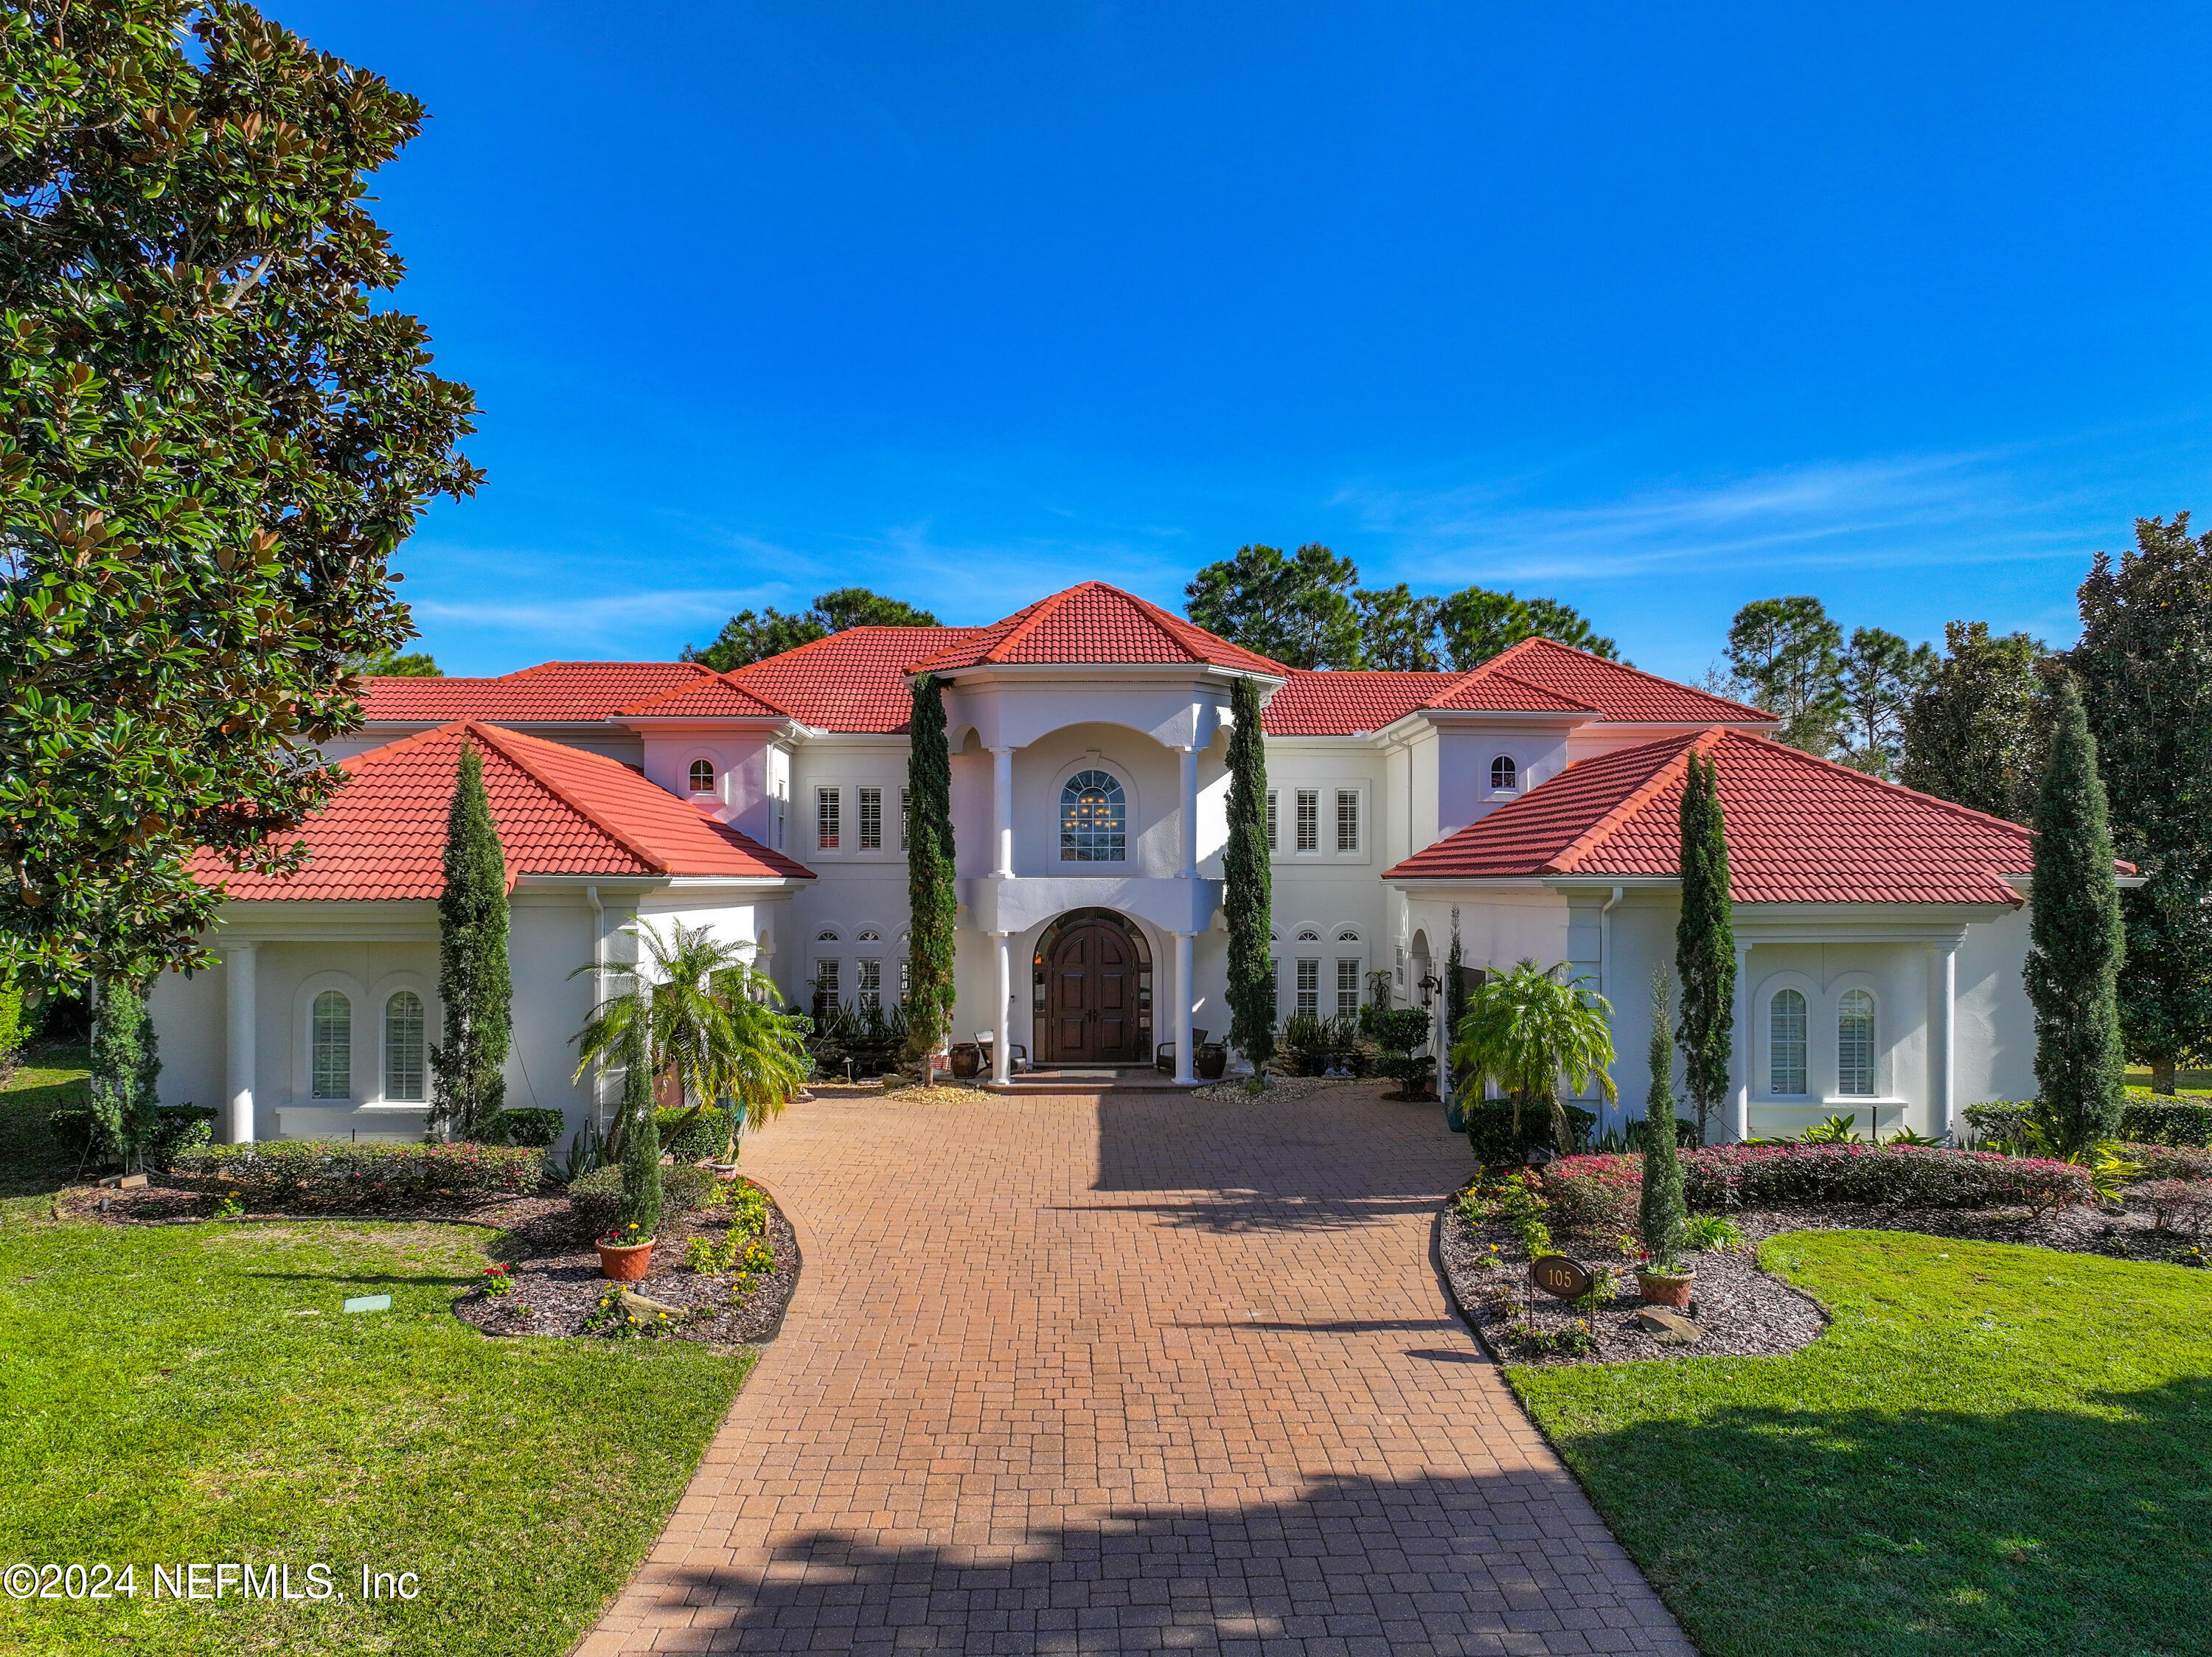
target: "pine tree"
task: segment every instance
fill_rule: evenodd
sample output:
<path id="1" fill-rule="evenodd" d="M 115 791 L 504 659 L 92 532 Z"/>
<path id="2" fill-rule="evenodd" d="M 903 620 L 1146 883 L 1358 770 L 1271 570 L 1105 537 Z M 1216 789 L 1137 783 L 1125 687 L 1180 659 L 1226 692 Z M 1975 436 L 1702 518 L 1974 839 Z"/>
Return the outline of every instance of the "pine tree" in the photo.
<path id="1" fill-rule="evenodd" d="M 434 1084 L 431 1118 L 462 1139 L 477 1139 L 493 1128 L 504 1106 L 504 1067 L 511 1040 L 512 994 L 507 952 L 508 909 L 503 853 L 484 784 L 481 757 L 473 744 L 464 741 L 449 816 L 443 862 L 444 888 L 440 899 L 441 955 L 440 992 L 444 1011 L 444 1043 L 431 1049 Z"/>
<path id="2" fill-rule="evenodd" d="M 921 674 L 913 685 L 910 725 L 908 867 L 910 912 L 909 943 L 910 983 L 906 1004 L 908 1028 L 905 1057 L 909 1067 L 920 1069 L 951 1026 L 955 1002 L 955 935 L 957 905 L 954 841 L 950 799 L 951 773 L 940 683 L 933 675 Z"/>
<path id="3" fill-rule="evenodd" d="M 1675 1128 L 1675 1108 L 1672 1084 L 1674 1050 L 1669 1022 L 1670 988 L 1664 967 L 1655 967 L 1652 976 L 1652 1023 L 1648 1051 L 1650 1076 L 1644 1117 L 1643 1167 L 1638 1233 L 1655 1267 L 1671 1264 L 1679 1247 L 1686 1213 Z"/>
<path id="4" fill-rule="evenodd" d="M 2068 660 L 2076 672 L 2110 803 L 2114 847 L 2145 879 L 2119 897 L 2127 942 L 2118 988 L 2122 1033 L 2128 1057 L 2149 1065 L 2155 1090 L 2173 1093 L 2178 1066 L 2212 1057 L 2212 534 L 2191 537 L 2185 512 L 2169 523 L 2155 518 L 2136 521 L 2137 548 L 2118 562 L 2100 551 L 2079 594 L 2083 636 Z"/>
<path id="5" fill-rule="evenodd" d="M 1274 1043 L 1273 968 L 1270 951 L 1272 872 L 1266 832 L 1267 782 L 1260 684 L 1252 679 L 1239 678 L 1231 691 L 1234 723 L 1229 752 L 1228 837 L 1224 860 L 1225 880 L 1224 906 L 1229 928 L 1228 997 L 1231 1012 L 1231 1039 L 1257 1072 L 1272 1057 Z"/>
<path id="6" fill-rule="evenodd" d="M 2098 771 L 2097 751 L 2077 689 L 2069 677 L 2056 686 L 2051 749 L 2035 813 L 2037 835 L 2031 897 L 2031 947 L 2023 975 L 2036 1016 L 2039 1108 L 2044 1125 L 2065 1152 L 2081 1151 L 2116 1132 L 2124 1097 L 2117 985 L 2125 949 L 2105 792 Z"/>
<path id="7" fill-rule="evenodd" d="M 1687 1087 L 1697 1114 L 1699 1143 L 1708 1141 L 1711 1113 L 1728 1091 L 1735 987 L 1735 961 L 1725 825 L 1714 761 L 1692 752 L 1680 811 L 1680 912 L 1677 929 L 1676 976 L 1680 986 L 1680 1020 L 1677 1033 L 1686 1052 Z"/>
<path id="8" fill-rule="evenodd" d="M 155 1034 L 141 988 L 128 979 L 118 978 L 101 982 L 95 1008 L 88 1063 L 88 1100 L 94 1123 L 94 1147 L 101 1155 L 129 1165 L 148 1143 L 156 1120 L 160 1064 Z"/>
<path id="9" fill-rule="evenodd" d="M 625 1029 L 623 1051 L 624 1069 L 622 1106 L 622 1196 L 617 1228 L 625 1232 L 634 1224 L 637 1241 L 653 1238 L 661 1215 L 663 1192 L 659 1161 L 661 1150 L 657 1125 L 650 1047 L 647 1038 L 647 1019 L 633 1018 Z"/>

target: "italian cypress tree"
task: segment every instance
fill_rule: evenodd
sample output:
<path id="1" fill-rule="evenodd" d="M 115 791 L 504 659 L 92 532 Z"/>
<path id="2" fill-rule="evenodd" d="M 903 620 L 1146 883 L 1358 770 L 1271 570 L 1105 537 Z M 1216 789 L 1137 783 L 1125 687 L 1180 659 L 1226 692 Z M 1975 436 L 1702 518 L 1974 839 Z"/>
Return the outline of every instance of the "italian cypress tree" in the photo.
<path id="1" fill-rule="evenodd" d="M 156 1120 L 160 1065 L 155 1035 L 140 987 L 127 978 L 103 980 L 94 1014 L 88 1064 L 88 1101 L 93 1118 L 94 1148 L 127 1165 L 143 1149 Z"/>
<path id="2" fill-rule="evenodd" d="M 1255 679 L 1239 677 L 1231 691 L 1234 724 L 1229 753 L 1228 839 L 1224 852 L 1224 905 L 1229 929 L 1228 996 L 1231 1014 L 1231 1039 L 1256 1071 L 1272 1057 L 1274 1042 L 1273 971 L 1270 951 L 1272 874 L 1266 834 L 1267 782 L 1260 686 Z"/>
<path id="3" fill-rule="evenodd" d="M 624 1069 L 622 1106 L 622 1197 L 617 1226 L 625 1230 L 634 1223 L 640 1241 L 654 1236 L 661 1214 L 663 1193 L 659 1161 L 661 1151 L 655 1114 L 653 1081 L 647 1017 L 633 1017 L 625 1029 L 623 1047 Z"/>
<path id="4" fill-rule="evenodd" d="M 1680 985 L 1680 1020 L 1676 1031 L 1686 1057 L 1686 1084 L 1697 1114 L 1699 1143 L 1707 1142 L 1710 1116 L 1728 1090 L 1735 984 L 1735 961 L 1725 825 L 1714 761 L 1692 751 L 1689 761 L 1680 818 L 1680 913 L 1677 929 L 1676 977 Z"/>
<path id="5" fill-rule="evenodd" d="M 440 909 L 441 947 L 440 994 L 444 1011 L 444 1043 L 431 1049 L 434 1084 L 431 1118 L 463 1139 L 478 1139 L 494 1126 L 504 1106 L 504 1067 L 511 1040 L 512 994 L 507 952 L 508 911 L 504 859 L 483 779 L 481 758 L 473 744 L 464 742 L 449 814 Z"/>
<path id="6" fill-rule="evenodd" d="M 1670 988 L 1664 967 L 1654 967 L 1651 989 L 1652 1021 L 1648 1051 L 1650 1076 L 1645 1111 L 1639 1225 L 1641 1240 L 1655 1266 L 1671 1263 L 1679 1246 L 1686 1214 L 1675 1127 L 1676 1114 L 1672 1084 L 1674 1048 L 1669 1021 Z"/>
<path id="7" fill-rule="evenodd" d="M 2039 1108 L 2045 1127 L 2065 1152 L 2081 1150 L 2116 1132 L 2124 1097 L 2117 986 L 2125 947 L 2104 787 L 2098 772 L 2097 751 L 2078 691 L 2069 678 L 2056 686 L 2051 749 L 2035 813 L 2037 836 L 2032 888 L 2031 947 L 2023 975 L 2036 1014 Z"/>
<path id="8" fill-rule="evenodd" d="M 1467 1130 L 1464 1113 L 1455 1088 L 1444 1086 L 1444 1063 L 1468 1009 L 1468 995 L 1462 974 L 1463 958 L 1457 905 L 1451 911 L 1451 927 L 1444 984 L 1444 1035 L 1438 1057 L 1438 1091 L 1446 1101 L 1447 1128 L 1456 1134 Z"/>
<path id="9" fill-rule="evenodd" d="M 2101 551 L 2078 594 L 2084 631 L 2068 660 L 2076 672 L 2108 798 L 2115 848 L 2144 876 L 2144 885 L 2119 895 L 2127 945 L 2118 990 L 2126 1056 L 2149 1066 L 2157 1091 L 2174 1092 L 2177 1066 L 2212 1057 L 2212 534 L 2191 536 L 2186 513 L 2136 521 L 2136 550 L 2115 562 Z"/>
<path id="10" fill-rule="evenodd" d="M 950 800 L 950 761 L 939 680 L 923 673 L 914 682 L 910 717 L 908 869 L 910 911 L 909 960 L 910 984 L 906 1004 L 908 1028 L 905 1057 L 910 1067 L 921 1069 L 950 1027 L 955 1004 L 955 934 L 957 905 L 954 842 Z M 1004 1021 L 1004 1009 L 994 1020 L 994 1029 Z"/>

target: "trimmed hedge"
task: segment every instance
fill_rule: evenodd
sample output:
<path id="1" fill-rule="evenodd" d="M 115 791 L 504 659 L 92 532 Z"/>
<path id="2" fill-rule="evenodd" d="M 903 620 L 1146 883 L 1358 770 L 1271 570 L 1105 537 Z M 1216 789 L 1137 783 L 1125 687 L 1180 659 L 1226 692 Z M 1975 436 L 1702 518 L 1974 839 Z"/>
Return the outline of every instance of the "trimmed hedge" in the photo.
<path id="1" fill-rule="evenodd" d="M 580 1234 L 589 1241 L 610 1233 L 619 1221 L 622 1205 L 622 1168 L 617 1165 L 600 1168 L 573 1180 L 568 1188 L 572 1213 Z M 716 1180 L 711 1170 L 680 1163 L 662 1168 L 662 1214 L 665 1219 L 689 1214 L 704 1206 Z"/>
<path id="2" fill-rule="evenodd" d="M 146 1166 L 157 1171 L 168 1169 L 175 1154 L 187 1148 L 206 1146 L 212 1142 L 211 1124 L 216 1113 L 212 1108 L 185 1105 L 156 1107 L 154 1131 L 141 1149 Z M 71 1106 L 57 1108 L 48 1115 L 50 1139 L 67 1154 L 82 1161 L 89 1160 L 96 1149 L 105 1160 L 114 1161 L 118 1154 L 112 1147 L 96 1144 L 98 1128 L 88 1106 Z"/>
<path id="3" fill-rule="evenodd" d="M 1692 1209 L 1705 1212 L 1811 1203 L 1962 1209 L 2021 1206 L 2039 1209 L 2092 1202 L 2094 1192 L 2088 1169 L 2061 1162 L 1945 1148 L 1902 1146 L 1789 1144 L 1704 1148 L 1682 1154 L 1686 1200 Z M 1641 1183 L 1641 1158 L 1634 1155 L 1594 1155 L 1564 1159 L 1543 1171 L 1543 1194 L 1562 1223 L 1580 1229 L 1631 1229 Z"/>
<path id="4" fill-rule="evenodd" d="M 672 1156 L 677 1164 L 691 1163 L 720 1157 L 731 1137 L 736 1111 L 719 1106 L 701 1107 L 695 1117 L 690 1106 L 656 1108 L 655 1118 L 663 1152 Z M 690 1124 L 679 1133 L 672 1132 L 677 1124 L 690 1117 Z"/>
<path id="5" fill-rule="evenodd" d="M 461 1143 L 416 1143 L 273 1141 L 246 1144 L 211 1145 L 180 1149 L 171 1158 L 170 1181 L 188 1190 L 238 1191 L 249 1207 L 299 1211 L 364 1211 L 417 1209 L 459 1199 L 530 1194 L 541 1184 L 544 1153 L 539 1148 Z"/>
<path id="6" fill-rule="evenodd" d="M 2035 1112 L 2035 1102 L 1991 1100 L 1966 1106 L 1961 1113 L 1973 1130 L 1977 1141 L 2021 1143 L 2027 1139 Z"/>
<path id="7" fill-rule="evenodd" d="M 1572 1148 L 1553 1147 L 1549 1106 L 1540 1100 L 1523 1104 L 1519 1136 L 1514 1134 L 1510 1100 L 1483 1100 L 1468 1104 L 1463 1110 L 1467 1134 L 1476 1161 L 1485 1167 L 1516 1167 L 1527 1163 L 1532 1152 L 1547 1148 L 1559 1151 Z M 1571 1104 L 1565 1107 L 1570 1126 L 1579 1142 L 1586 1142 L 1596 1120 L 1595 1113 Z"/>
<path id="8" fill-rule="evenodd" d="M 2212 1099 L 2201 1095 L 2161 1095 L 2145 1088 L 2129 1087 L 2121 1117 L 2119 1137 L 2127 1141 L 2179 1147 L 2212 1147 Z"/>
<path id="9" fill-rule="evenodd" d="M 562 1111 L 538 1106 L 503 1110 L 496 1119 L 494 1129 L 496 1142 L 515 1147 L 545 1148 L 557 1144 L 564 1136 L 565 1119 Z"/>

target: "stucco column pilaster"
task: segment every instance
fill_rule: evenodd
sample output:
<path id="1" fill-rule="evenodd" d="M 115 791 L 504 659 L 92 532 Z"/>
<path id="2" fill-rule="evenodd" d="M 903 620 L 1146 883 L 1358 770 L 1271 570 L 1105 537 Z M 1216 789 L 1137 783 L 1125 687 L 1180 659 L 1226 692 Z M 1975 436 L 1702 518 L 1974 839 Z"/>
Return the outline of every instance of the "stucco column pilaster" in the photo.
<path id="1" fill-rule="evenodd" d="M 257 1038 L 257 945 L 247 941 L 227 944 L 222 950 L 226 976 L 226 1090 L 228 1103 L 224 1130 L 227 1142 L 248 1143 L 255 1140 L 256 1041 Z"/>
<path id="2" fill-rule="evenodd" d="M 1186 931 L 1175 934 L 1176 943 L 1176 978 L 1174 1018 L 1174 1038 L 1176 1058 L 1175 1081 L 1182 1084 L 1194 1081 L 1193 1024 L 1194 936 Z"/>
<path id="3" fill-rule="evenodd" d="M 1929 1106 L 1929 1132 L 1934 1136 L 1959 1135 L 1963 1126 L 1956 1118 L 1955 1089 L 1955 1047 L 1956 944 L 1931 946 L 1929 953 L 1930 1026 L 1928 1060 L 1928 1089 Z"/>
<path id="4" fill-rule="evenodd" d="M 1010 934 L 1000 931 L 990 933 L 994 949 L 997 996 L 992 1044 L 992 1076 L 994 1082 L 1005 1084 L 1011 1075 L 1011 1025 L 1012 973 Z"/>
<path id="5" fill-rule="evenodd" d="M 995 877 L 1010 878 L 1014 874 L 1012 752 L 1012 746 L 1000 746 L 991 749 L 994 762 L 994 865 L 992 873 Z"/>
<path id="6" fill-rule="evenodd" d="M 1197 751 L 1194 746 L 1181 749 L 1181 841 L 1182 867 L 1179 872 L 1182 878 L 1194 880 L 1197 877 L 1198 844 L 1196 815 L 1197 796 Z"/>
<path id="7" fill-rule="evenodd" d="M 1731 1103 L 1730 1119 L 1728 1127 L 1729 1141 L 1740 1143 L 1749 1138 L 1748 1115 L 1753 1048 L 1751 1006 L 1751 988 L 1748 965 L 1753 946 L 1740 942 L 1736 947 L 1736 958 L 1735 1023 L 1737 1034 L 1735 1047 L 1739 1056 L 1737 1083 Z"/>

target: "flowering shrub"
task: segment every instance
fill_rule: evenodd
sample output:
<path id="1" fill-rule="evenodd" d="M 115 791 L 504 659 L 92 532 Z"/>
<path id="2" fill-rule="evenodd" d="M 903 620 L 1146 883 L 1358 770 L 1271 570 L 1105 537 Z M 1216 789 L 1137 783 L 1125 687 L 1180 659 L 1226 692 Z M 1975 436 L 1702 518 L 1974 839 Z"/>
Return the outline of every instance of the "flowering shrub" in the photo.
<path id="1" fill-rule="evenodd" d="M 622 1200 L 622 1169 L 610 1166 L 579 1178 L 568 1186 L 571 1209 L 580 1235 L 595 1239 L 612 1230 L 620 1217 Z M 663 1219 L 672 1219 L 696 1211 L 708 1202 L 715 1183 L 710 1170 L 680 1164 L 661 1168 Z"/>
<path id="2" fill-rule="evenodd" d="M 2120 1142 L 2112 1148 L 2139 1167 L 2138 1178 L 2147 1179 L 2212 1179 L 2212 1149 L 2138 1142 Z"/>
<path id="3" fill-rule="evenodd" d="M 512 1264 L 495 1264 L 482 1269 L 484 1293 L 489 1297 L 503 1297 L 513 1294 Z"/>
<path id="4" fill-rule="evenodd" d="M 1546 1167 L 1541 1175 L 1543 1194 L 1553 1213 L 1568 1229 L 1602 1229 L 1614 1232 L 1636 1227 L 1641 1183 L 1642 1156 L 1628 1154 L 1591 1154 L 1562 1159 Z"/>
<path id="5" fill-rule="evenodd" d="M 1511 1228 L 1532 1257 L 1550 1251 L 1551 1235 L 1542 1218 L 1549 1205 L 1541 1192 L 1541 1181 L 1535 1173 L 1516 1172 L 1494 1183 L 1478 1181 L 1462 1193 L 1459 1207 L 1462 1215 L 1472 1228 L 1493 1219 L 1501 1220 Z"/>
<path id="6" fill-rule="evenodd" d="M 2094 1201 L 2092 1174 L 2087 1168 L 2047 1159 L 2009 1157 L 1990 1152 L 1904 1146 L 1799 1145 L 1708 1147 L 1683 1154 L 1685 1197 L 1692 1209 L 1711 1211 L 1812 1203 L 1969 1209 L 2020 1205 L 2039 1210 Z"/>
<path id="7" fill-rule="evenodd" d="M 250 1143 L 185 1147 L 173 1153 L 168 1181 L 186 1190 L 237 1193 L 252 1209 L 286 1211 L 354 1211 L 417 1209 L 457 1200 L 534 1192 L 543 1174 L 542 1149 L 465 1143 L 356 1143 L 312 1141 L 271 1141 Z"/>

